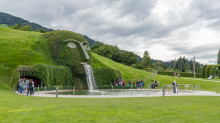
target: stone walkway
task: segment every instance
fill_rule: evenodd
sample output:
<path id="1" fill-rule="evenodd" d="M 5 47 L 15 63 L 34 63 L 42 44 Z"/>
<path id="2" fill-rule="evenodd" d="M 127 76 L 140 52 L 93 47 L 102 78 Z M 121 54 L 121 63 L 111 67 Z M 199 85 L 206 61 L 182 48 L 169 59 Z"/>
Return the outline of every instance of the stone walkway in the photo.
<path id="1" fill-rule="evenodd" d="M 90 95 L 58 95 L 58 97 L 67 98 L 118 98 L 135 97 L 161 97 L 162 95 L 163 94 L 153 95 L 141 94 L 143 95 L 112 95 L 114 96 L 108 95 L 92 95 L 94 96 Z M 204 91 L 200 91 L 198 92 L 188 93 L 184 92 L 176 93 L 165 94 L 165 96 L 220 96 L 220 94 L 215 93 L 215 92 Z M 39 95 L 38 92 L 35 92 L 35 94 L 30 96 L 42 97 L 56 97 L 56 95 L 54 94 L 47 94 L 39 92 Z M 19 95 L 28 96 L 25 94 L 19 94 Z M 19 93 L 15 93 L 17 94 Z M 31 95 L 27 95 L 29 96 Z"/>

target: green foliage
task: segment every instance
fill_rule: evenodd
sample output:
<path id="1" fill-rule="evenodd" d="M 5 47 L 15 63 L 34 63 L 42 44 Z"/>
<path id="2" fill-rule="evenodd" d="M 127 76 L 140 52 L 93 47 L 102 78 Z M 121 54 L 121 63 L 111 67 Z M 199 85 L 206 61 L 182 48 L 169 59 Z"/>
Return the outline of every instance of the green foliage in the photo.
<path id="1" fill-rule="evenodd" d="M 137 55 L 130 51 L 125 51 L 121 52 L 119 48 L 116 46 L 109 45 L 107 44 L 100 43 L 96 43 L 91 47 L 93 51 L 93 52 L 97 54 L 105 57 L 112 60 L 117 62 L 120 63 L 130 66 L 130 65 L 135 64 L 138 62 L 137 59 Z"/>
<path id="2" fill-rule="evenodd" d="M 121 57 L 121 63 L 126 65 L 129 66 L 133 64 L 138 62 L 137 59 L 137 55 L 130 51 L 129 52 L 127 51 L 123 51 L 120 58 L 117 59 L 120 59 Z"/>
<path id="3" fill-rule="evenodd" d="M 39 64 L 36 65 L 32 67 L 30 67 L 26 70 L 27 69 L 22 70 L 22 69 L 19 70 L 20 74 L 20 76 L 32 76 L 40 79 L 44 84 L 44 85 L 51 86 L 62 85 L 60 86 L 74 85 L 74 80 L 73 82 L 72 74 L 70 68 L 62 66 L 54 66 Z"/>
<path id="4" fill-rule="evenodd" d="M 32 27 L 29 25 L 25 25 L 24 28 L 23 26 L 21 30 L 24 31 L 32 31 Z"/>
<path id="5" fill-rule="evenodd" d="M 147 68 L 151 67 L 151 60 L 150 55 L 147 50 L 146 52 L 145 50 L 143 57 L 142 64 L 144 68 L 146 68 L 149 67 Z"/>
<path id="6" fill-rule="evenodd" d="M 210 67 L 209 75 L 213 75 L 211 76 L 215 77 L 216 71 L 216 67 L 218 66 L 214 65 Z"/>
<path id="7" fill-rule="evenodd" d="M 71 70 L 76 70 L 73 72 L 77 73 L 82 74 L 82 70 L 81 70 L 83 66 L 79 64 L 81 63 L 79 62 L 86 62 L 91 65 L 92 59 L 91 51 L 90 50 L 86 52 L 89 54 L 90 59 L 88 60 L 87 60 L 83 51 L 79 43 L 73 42 L 77 47 L 73 49 L 67 47 L 68 42 L 63 42 L 68 39 L 73 39 L 79 41 L 79 42 L 86 41 L 82 36 L 74 32 L 66 31 L 55 31 L 53 32 L 49 32 L 43 35 L 45 38 L 49 39 L 50 43 L 50 47 L 52 51 L 53 57 L 57 63 L 58 64 L 63 66 L 67 66 L 71 68 Z"/>
<path id="8" fill-rule="evenodd" d="M 137 64 L 135 68 L 143 70 L 143 65 L 141 64 Z"/>
<path id="9" fill-rule="evenodd" d="M 131 87 L 129 86 L 113 86 L 113 89 L 131 89 Z M 98 86 L 97 89 L 112 89 L 112 86 Z M 137 86 L 132 86 L 132 89 L 137 89 Z"/>
<path id="10" fill-rule="evenodd" d="M 20 23 L 15 26 L 9 26 L 9 28 L 15 29 L 19 30 L 21 27 L 21 23 Z"/>
<path id="11" fill-rule="evenodd" d="M 94 43 L 91 47 L 92 52 L 93 51 L 103 45 L 105 44 L 103 43 L 95 42 L 97 43 Z"/>
<path id="12" fill-rule="evenodd" d="M 217 64 L 220 64 L 220 49 L 218 52 Z"/>
<path id="13" fill-rule="evenodd" d="M 43 29 L 41 29 L 40 32 L 42 33 L 46 33 L 47 31 Z"/>
<path id="14" fill-rule="evenodd" d="M 201 77 L 204 78 L 205 78 L 205 70 L 207 66 L 208 65 L 204 65 L 202 68 Z"/>
<path id="15" fill-rule="evenodd" d="M 193 73 L 179 72 L 181 78 L 182 77 L 194 77 L 194 73 Z M 175 72 L 167 71 L 158 71 L 158 74 L 163 75 L 173 76 L 173 73 Z M 200 73 L 196 73 L 196 78 L 201 78 L 201 74 Z"/>
<path id="16" fill-rule="evenodd" d="M 3 27 L 8 28 L 8 25 L 4 24 L 0 24 L 0 27 Z"/>
<path id="17" fill-rule="evenodd" d="M 113 69 L 109 68 L 93 68 L 93 73 L 95 77 L 96 84 L 99 86 L 107 85 L 111 85 L 112 82 L 116 81 L 116 79 L 121 78 L 121 74 L 120 71 L 117 71 Z"/>
<path id="18" fill-rule="evenodd" d="M 209 75 L 210 69 L 212 65 L 208 65 L 205 69 L 205 78 L 209 77 L 210 73 Z"/>

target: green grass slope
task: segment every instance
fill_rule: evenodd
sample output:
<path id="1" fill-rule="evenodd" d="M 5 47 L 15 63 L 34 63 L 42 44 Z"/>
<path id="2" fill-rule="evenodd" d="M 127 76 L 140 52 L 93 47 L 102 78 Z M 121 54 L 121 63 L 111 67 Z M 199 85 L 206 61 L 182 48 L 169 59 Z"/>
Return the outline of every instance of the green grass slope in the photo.
<path id="1" fill-rule="evenodd" d="M 95 64 L 102 64 L 102 66 L 106 66 L 111 68 L 119 70 L 121 73 L 124 80 L 125 78 L 126 82 L 127 83 L 130 79 L 133 83 L 133 80 L 144 80 L 145 82 L 145 88 L 147 88 L 147 84 L 151 84 L 151 80 L 161 81 L 160 82 L 160 88 L 162 88 L 162 85 L 167 84 L 172 84 L 174 80 L 176 80 L 178 84 L 187 84 L 200 85 L 200 89 L 206 91 L 212 91 L 216 92 L 217 90 L 217 86 L 220 87 L 220 82 L 215 82 L 217 81 L 216 79 L 214 80 L 207 81 L 206 79 L 198 78 L 189 78 L 183 77 L 179 78 L 170 76 L 161 75 L 157 75 L 141 70 L 130 67 L 113 61 L 104 57 L 101 56 L 94 53 L 92 53 L 93 57 L 96 60 L 93 60 L 94 67 L 95 67 L 99 66 Z M 99 67 L 101 67 L 100 65 Z"/>
<path id="2" fill-rule="evenodd" d="M 131 81 L 136 80 L 144 80 L 146 81 L 155 76 L 149 72 L 147 72 L 143 70 L 136 69 L 122 64 L 118 63 L 107 58 L 106 58 L 94 53 L 92 53 L 94 59 L 95 57 L 96 61 L 93 61 L 93 64 L 97 64 L 97 61 L 100 65 L 100 63 L 105 64 L 102 66 L 106 66 L 109 67 L 113 69 L 119 70 L 121 72 L 123 79 L 125 79 L 127 83 L 130 79 Z"/>
<path id="3" fill-rule="evenodd" d="M 8 28 L 6 28 L 0 27 L 0 77 L 14 77 L 13 82 L 16 82 L 18 77 L 18 72 L 17 67 L 20 65 L 27 65 L 29 66 L 41 63 L 41 64 L 45 64 L 56 65 L 56 64 L 52 57 L 51 52 L 49 48 L 48 41 L 41 37 L 41 33 L 35 32 L 20 31 Z"/>

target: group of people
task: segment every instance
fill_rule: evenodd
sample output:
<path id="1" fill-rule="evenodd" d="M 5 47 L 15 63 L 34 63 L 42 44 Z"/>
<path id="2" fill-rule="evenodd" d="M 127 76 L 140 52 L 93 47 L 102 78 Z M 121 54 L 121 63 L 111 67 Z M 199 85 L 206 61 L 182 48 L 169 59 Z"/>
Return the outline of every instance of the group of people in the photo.
<path id="1" fill-rule="evenodd" d="M 159 82 L 160 84 L 159 80 L 157 81 L 153 80 L 151 85 L 149 86 L 153 89 L 155 89 L 155 85 L 156 87 L 157 85 L 159 90 Z"/>
<path id="2" fill-rule="evenodd" d="M 34 95 L 34 81 L 31 79 L 21 78 L 17 84 L 17 87 L 18 93 L 23 94 L 27 94 L 27 97 L 30 92 L 30 95 Z"/>
<path id="3" fill-rule="evenodd" d="M 180 78 L 180 73 L 178 72 L 179 73 L 174 72 L 173 75 L 173 77 L 176 76 L 179 78 Z"/>

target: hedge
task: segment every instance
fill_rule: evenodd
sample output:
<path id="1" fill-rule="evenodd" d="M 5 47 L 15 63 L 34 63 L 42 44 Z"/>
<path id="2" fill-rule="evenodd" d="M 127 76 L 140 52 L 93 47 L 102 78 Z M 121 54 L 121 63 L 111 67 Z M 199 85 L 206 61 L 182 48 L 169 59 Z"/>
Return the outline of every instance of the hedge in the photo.
<path id="1" fill-rule="evenodd" d="M 131 87 L 129 86 L 113 86 L 113 89 L 131 89 Z M 112 89 L 112 86 L 98 86 L 97 89 Z M 137 89 L 137 86 L 132 86 L 132 89 Z"/>
<path id="2" fill-rule="evenodd" d="M 21 69 L 19 70 L 20 74 L 20 76 L 32 76 L 38 78 L 42 81 L 44 85 L 49 86 L 54 86 L 59 85 L 61 86 L 74 85 L 74 80 L 72 76 L 72 73 L 69 67 L 59 66 L 54 66 L 39 64 L 36 65 L 32 67 L 27 67 L 27 69 Z"/>
<path id="3" fill-rule="evenodd" d="M 193 73 L 179 72 L 181 78 L 182 77 L 194 77 L 194 73 Z M 167 71 L 158 71 L 158 74 L 162 75 L 166 75 L 173 76 L 173 73 L 175 72 Z M 201 76 L 201 74 L 200 73 L 196 73 L 196 78 L 200 78 Z"/>
<path id="4" fill-rule="evenodd" d="M 209 77 L 209 75 L 210 69 L 212 65 L 208 65 L 205 69 L 205 78 Z"/>
<path id="5" fill-rule="evenodd" d="M 213 75 L 211 76 L 215 77 L 215 71 L 217 66 L 214 65 L 210 67 L 209 75 Z"/>
<path id="6" fill-rule="evenodd" d="M 110 85 L 112 84 L 112 82 L 119 78 L 121 78 L 121 74 L 120 71 L 109 68 L 93 68 L 93 73 L 95 77 L 96 84 L 97 86 Z"/>
<path id="7" fill-rule="evenodd" d="M 202 68 L 201 75 L 202 78 L 205 78 L 205 70 L 207 66 L 208 65 L 204 65 Z"/>

